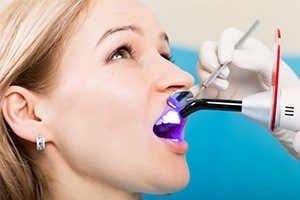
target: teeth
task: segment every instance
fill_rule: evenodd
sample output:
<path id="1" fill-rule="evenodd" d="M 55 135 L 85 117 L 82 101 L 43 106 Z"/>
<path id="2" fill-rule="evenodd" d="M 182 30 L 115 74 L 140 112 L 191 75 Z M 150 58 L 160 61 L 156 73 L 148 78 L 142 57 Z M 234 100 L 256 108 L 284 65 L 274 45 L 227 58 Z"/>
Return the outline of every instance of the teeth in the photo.
<path id="1" fill-rule="evenodd" d="M 163 122 L 162 118 L 161 120 L 160 118 L 156 123 L 156 125 L 161 125 Z"/>
<path id="2" fill-rule="evenodd" d="M 179 139 L 175 138 L 177 139 L 169 139 L 170 141 L 175 142 L 179 142 Z"/>
<path id="3" fill-rule="evenodd" d="M 180 124 L 180 119 L 176 111 L 170 111 L 163 117 L 163 121 L 167 123 L 170 122 L 174 124 Z"/>
<path id="4" fill-rule="evenodd" d="M 171 123 L 174 124 L 180 124 L 180 119 L 178 113 L 175 111 L 171 110 L 169 111 L 161 118 L 156 122 L 156 125 Z"/>

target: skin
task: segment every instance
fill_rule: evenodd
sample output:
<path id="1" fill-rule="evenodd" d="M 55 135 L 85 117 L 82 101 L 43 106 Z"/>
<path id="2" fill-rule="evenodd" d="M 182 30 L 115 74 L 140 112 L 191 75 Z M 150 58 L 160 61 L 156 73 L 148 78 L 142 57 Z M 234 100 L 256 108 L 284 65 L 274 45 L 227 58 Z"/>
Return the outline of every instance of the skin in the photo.
<path id="1" fill-rule="evenodd" d="M 54 90 L 46 95 L 38 95 L 21 88 L 11 87 L 7 96 L 15 96 L 16 102 L 24 101 L 26 105 L 19 109 L 19 115 L 32 120 L 31 124 L 24 124 L 22 130 L 14 130 L 22 137 L 33 142 L 37 135 L 44 135 L 47 142 L 45 151 L 39 154 L 40 163 L 45 171 L 51 174 L 49 199 L 139 199 L 142 193 L 153 193 L 162 194 L 177 191 L 185 187 L 189 180 L 189 172 L 184 154 L 178 154 L 169 150 L 163 142 L 154 135 L 152 128 L 154 124 L 166 107 L 166 99 L 174 90 L 190 88 L 194 81 L 191 75 L 185 72 L 164 57 L 171 56 L 168 42 L 163 31 L 154 15 L 147 7 L 135 0 L 101 0 L 92 2 L 87 12 L 81 16 L 77 27 L 69 40 L 65 50 L 57 76 L 57 85 Z M 133 48 L 131 53 L 125 49 L 116 52 L 117 48 L 127 43 Z M 107 33 L 107 31 L 121 26 L 121 29 Z"/>

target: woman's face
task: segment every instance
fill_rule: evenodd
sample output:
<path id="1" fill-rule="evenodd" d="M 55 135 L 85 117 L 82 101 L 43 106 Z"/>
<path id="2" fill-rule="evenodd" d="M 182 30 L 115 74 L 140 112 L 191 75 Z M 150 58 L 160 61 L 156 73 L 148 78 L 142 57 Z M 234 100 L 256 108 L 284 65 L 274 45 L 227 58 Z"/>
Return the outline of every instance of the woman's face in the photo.
<path id="1" fill-rule="evenodd" d="M 190 87 L 193 83 L 193 78 L 187 73 L 183 71 L 169 61 L 170 51 L 167 38 L 154 15 L 145 6 L 134 0 L 100 0 L 91 2 L 88 12 L 81 16 L 77 28 L 68 41 L 58 73 L 58 81 L 56 89 L 45 100 L 45 104 L 47 116 L 44 121 L 53 134 L 53 140 L 46 145 L 46 156 L 53 161 L 51 165 L 60 165 L 61 169 L 65 169 L 69 166 L 70 171 L 84 180 L 108 186 L 115 189 L 131 192 L 165 193 L 175 191 L 184 187 L 189 181 L 189 171 L 185 161 L 186 145 L 158 138 L 153 132 L 153 126 L 166 108 L 166 99 L 174 90 Z M 64 172 L 61 176 L 68 174 Z"/>

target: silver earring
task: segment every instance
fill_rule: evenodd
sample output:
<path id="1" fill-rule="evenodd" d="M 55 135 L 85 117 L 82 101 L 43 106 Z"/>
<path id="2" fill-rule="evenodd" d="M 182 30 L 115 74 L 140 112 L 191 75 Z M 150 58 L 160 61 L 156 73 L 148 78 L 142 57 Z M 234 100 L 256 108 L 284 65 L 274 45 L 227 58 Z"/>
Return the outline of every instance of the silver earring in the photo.
<path id="1" fill-rule="evenodd" d="M 45 138 L 43 136 L 40 136 L 36 137 L 36 145 L 37 151 L 43 151 L 45 148 Z"/>

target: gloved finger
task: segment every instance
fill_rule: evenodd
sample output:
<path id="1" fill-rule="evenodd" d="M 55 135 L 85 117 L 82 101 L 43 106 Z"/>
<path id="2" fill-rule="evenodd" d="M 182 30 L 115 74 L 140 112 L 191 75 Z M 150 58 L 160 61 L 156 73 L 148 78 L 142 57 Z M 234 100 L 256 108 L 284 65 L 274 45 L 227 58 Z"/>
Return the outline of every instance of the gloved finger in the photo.
<path id="1" fill-rule="evenodd" d="M 256 52 L 267 53 L 271 53 L 271 51 L 259 40 L 255 38 L 251 37 L 247 38 L 245 42 L 237 49 L 235 49 L 235 46 L 238 42 L 244 35 L 244 33 L 238 30 L 233 28 L 229 28 L 224 31 L 221 35 L 217 52 L 218 52 L 219 58 L 220 63 L 223 63 L 228 60 L 231 60 L 233 52 L 239 49 L 252 50 Z"/>
<path id="2" fill-rule="evenodd" d="M 264 54 L 258 53 L 254 51 L 240 50 L 236 50 L 233 54 L 231 62 L 233 65 L 241 69 L 248 70 L 246 71 L 258 73 L 262 78 L 266 84 L 270 86 L 271 84 L 272 73 L 273 67 L 273 62 L 272 55 L 270 54 Z"/>
<path id="3" fill-rule="evenodd" d="M 293 146 L 296 152 L 300 153 L 300 131 L 296 132 L 296 133 L 293 140 Z"/>
<path id="4" fill-rule="evenodd" d="M 216 78 L 211 84 L 209 87 L 214 87 L 220 90 L 225 90 L 227 89 L 229 84 L 227 80 L 221 77 L 216 77 Z M 203 83 L 210 77 L 211 73 L 206 71 L 201 68 L 198 68 L 198 72 L 197 70 L 200 79 L 202 82 Z M 229 71 L 228 67 L 227 66 L 227 71 Z"/>
<path id="5" fill-rule="evenodd" d="M 218 47 L 217 50 L 218 58 L 220 63 L 224 63 L 231 60 L 232 59 L 232 55 L 235 49 L 235 46 L 241 37 L 243 36 L 243 32 L 233 28 L 229 28 L 225 30 L 224 30 L 221 35 L 219 41 Z"/>
<path id="6" fill-rule="evenodd" d="M 249 50 L 250 50 L 263 53 L 270 54 L 270 52 L 273 56 L 272 50 L 271 52 L 270 49 L 266 47 L 264 43 L 263 43 L 259 40 L 258 39 L 253 37 L 249 37 L 245 42 L 240 49 Z"/>
<path id="7" fill-rule="evenodd" d="M 300 85 L 300 80 L 295 72 L 282 60 L 281 59 L 280 66 L 280 77 L 279 84 L 281 88 L 292 87 L 299 87 Z"/>
<path id="8" fill-rule="evenodd" d="M 204 66 L 202 63 L 198 63 L 196 70 L 197 72 L 199 77 L 200 77 L 202 73 L 208 73 L 210 74 L 218 68 L 212 68 Z M 226 79 L 228 76 L 230 72 L 229 68 L 227 67 L 229 66 L 225 66 L 222 70 L 218 76 L 220 78 Z M 207 79 L 202 79 L 200 80 L 205 81 L 209 78 L 207 76 Z"/>
<path id="9" fill-rule="evenodd" d="M 205 41 L 201 46 L 198 53 L 200 64 L 199 66 L 206 70 L 207 71 L 211 72 L 219 66 L 218 57 L 216 52 L 217 44 L 216 42 L 209 41 Z"/>

